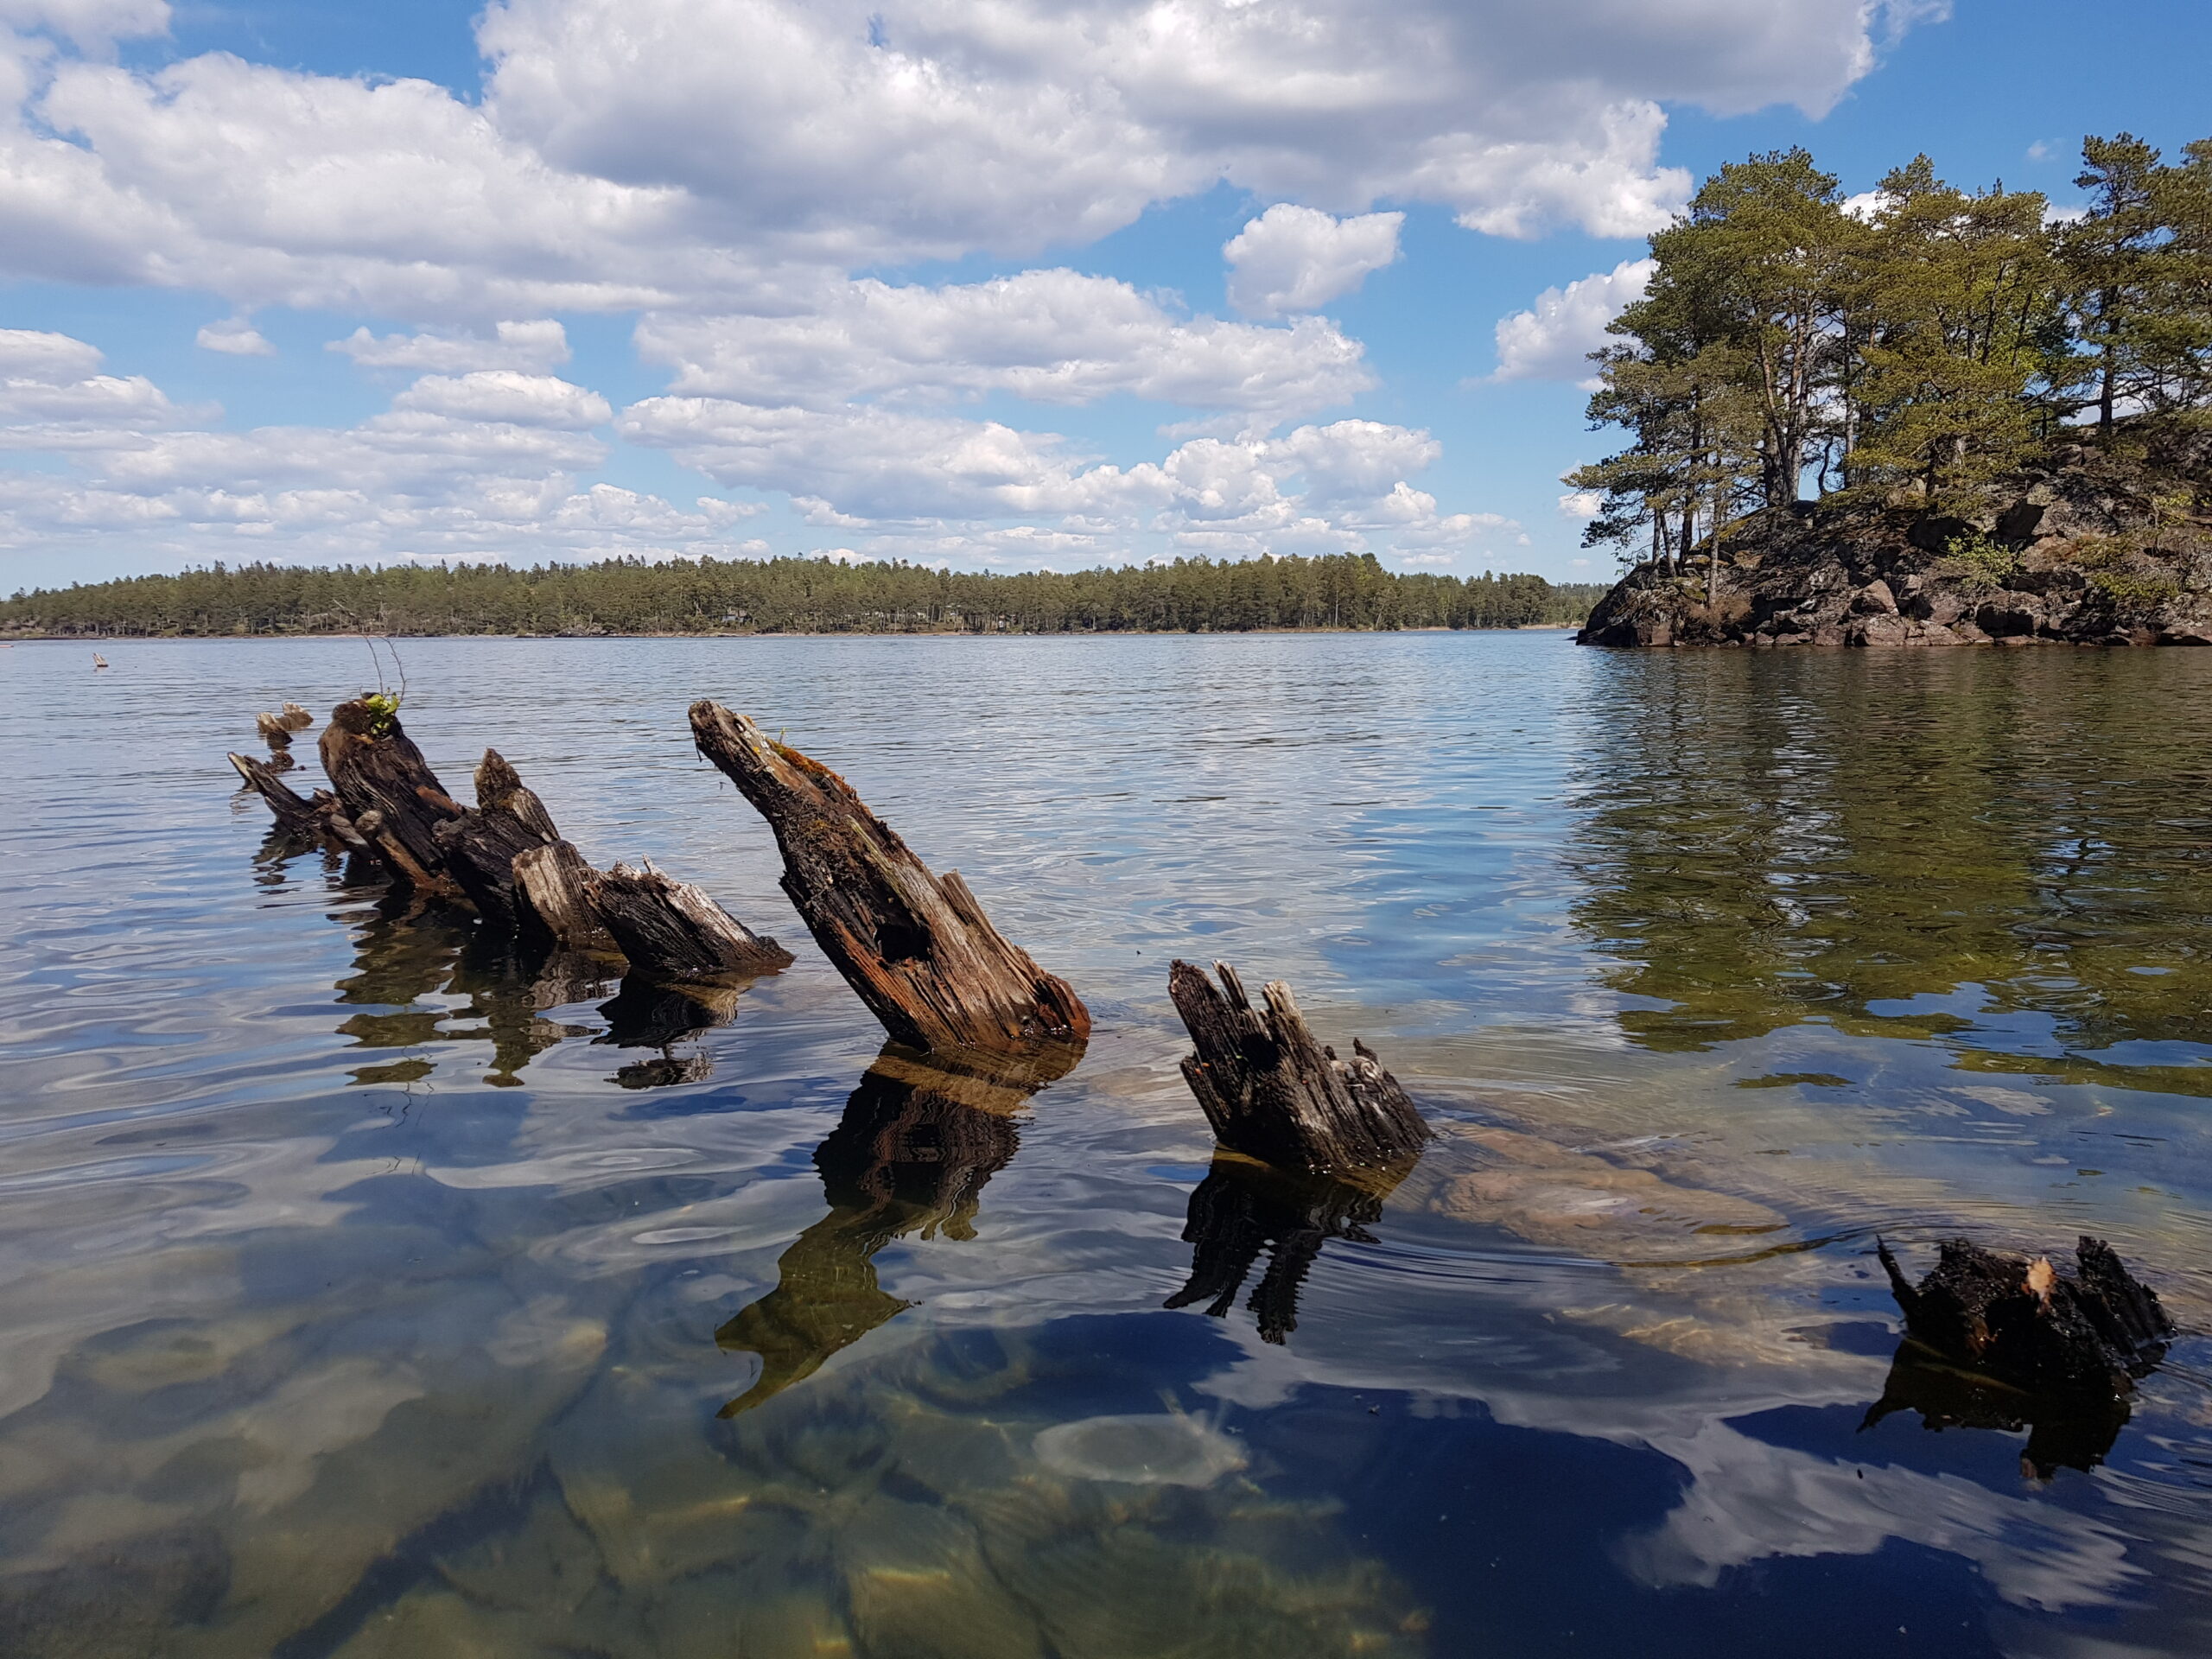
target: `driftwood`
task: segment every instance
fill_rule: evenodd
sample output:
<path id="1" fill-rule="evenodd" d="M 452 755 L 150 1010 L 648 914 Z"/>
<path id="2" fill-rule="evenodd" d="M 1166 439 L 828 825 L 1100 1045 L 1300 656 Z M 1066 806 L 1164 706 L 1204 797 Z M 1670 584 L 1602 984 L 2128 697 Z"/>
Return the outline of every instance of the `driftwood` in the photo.
<path id="1" fill-rule="evenodd" d="M 755 935 L 722 909 L 701 887 L 673 880 L 649 866 L 639 871 L 620 864 L 585 884 L 585 898 L 633 968 L 661 978 L 707 982 L 753 976 L 789 966 L 794 957 L 773 939 Z"/>
<path id="2" fill-rule="evenodd" d="M 303 730 L 313 724 L 313 716 L 306 708 L 296 702 L 286 701 L 282 706 L 278 718 L 289 731 Z"/>
<path id="3" fill-rule="evenodd" d="M 1171 965 L 1169 991 L 1197 1049 L 1181 1063 L 1183 1073 L 1222 1146 L 1283 1169 L 1340 1173 L 1373 1171 L 1396 1184 L 1431 1134 L 1402 1088 L 1363 1043 L 1356 1043 L 1354 1058 L 1346 1061 L 1313 1039 L 1287 984 L 1276 981 L 1263 987 L 1264 1011 L 1253 1010 L 1234 969 L 1217 962 L 1217 986 L 1200 969 L 1179 959 Z"/>
<path id="4" fill-rule="evenodd" d="M 1325 1175 L 1292 1173 L 1233 1153 L 1217 1153 L 1205 1179 L 1192 1193 L 1182 1240 L 1194 1246 L 1189 1280 L 1164 1306 L 1173 1310 L 1204 1302 L 1209 1317 L 1225 1318 L 1262 1250 L 1269 1252 L 1269 1262 L 1248 1302 L 1263 1340 L 1279 1345 L 1296 1326 L 1299 1293 L 1324 1243 L 1333 1238 L 1374 1244 L 1368 1225 L 1380 1218 L 1384 1200 L 1411 1165 L 1402 1167 L 1382 1187 L 1369 1181 L 1355 1185 Z"/>
<path id="5" fill-rule="evenodd" d="M 758 1354 L 763 1369 L 752 1388 L 721 1409 L 725 1419 L 752 1408 L 810 1375 L 832 1357 L 912 1305 L 880 1289 L 872 1259 L 889 1241 L 912 1232 L 971 1241 L 982 1189 L 1019 1147 L 1019 1130 L 1011 1116 L 1034 1091 L 1072 1065 L 1082 1050 L 1072 1043 L 1033 1052 L 1001 1069 L 973 1055 L 954 1061 L 887 1046 L 850 1098 L 840 1123 L 814 1154 L 830 1211 L 783 1252 L 777 1288 L 738 1313 L 716 1332 L 716 1344 L 726 1351 Z"/>
<path id="6" fill-rule="evenodd" d="M 1090 1015 L 1072 989 L 998 934 L 957 872 L 935 876 L 839 776 L 796 750 L 768 740 L 751 720 L 704 700 L 690 710 L 696 743 L 769 823 L 785 863 L 782 887 L 833 963 L 896 1040 L 918 1050 L 1009 1050 L 1088 1037 Z"/>
<path id="7" fill-rule="evenodd" d="M 289 749 L 294 729 L 281 716 L 264 712 L 256 715 L 257 734 L 274 749 Z"/>
<path id="8" fill-rule="evenodd" d="M 283 783 L 272 765 L 232 752 L 227 758 L 246 785 L 270 806 L 280 832 L 316 836 L 328 831 L 332 798 L 319 790 L 312 798 L 302 798 Z"/>
<path id="9" fill-rule="evenodd" d="M 493 750 L 486 749 L 474 778 L 479 805 L 433 824 L 432 836 L 449 873 L 482 916 L 502 925 L 512 925 L 518 918 L 514 866 L 518 856 L 557 841 L 559 836 L 540 799 L 521 782 L 513 767 Z"/>
<path id="10" fill-rule="evenodd" d="M 394 715 L 357 698 L 335 708 L 318 744 L 341 812 L 393 877 L 427 895 L 466 902 L 466 893 L 447 870 L 445 857 L 435 834 L 437 824 L 461 816 L 462 809 L 445 790 Z"/>
<path id="11" fill-rule="evenodd" d="M 2154 1292 L 2136 1281 L 2106 1243 L 2084 1235 L 2078 1242 L 2074 1274 L 2057 1269 L 2046 1256 L 2035 1259 L 1987 1250 L 1959 1237 L 1941 1243 L 1937 1264 L 1916 1287 L 1907 1281 L 1892 1253 L 1878 1239 L 1878 1254 L 1905 1320 L 1908 1336 L 1945 1360 L 2029 1395 L 2060 1399 L 2106 1400 L 2126 1395 L 2161 1361 L 2175 1330 Z"/>
<path id="12" fill-rule="evenodd" d="M 512 864 L 518 923 L 525 937 L 548 949 L 620 957 L 620 949 L 592 906 L 587 889 L 598 874 L 569 842 L 556 839 L 518 853 Z"/>

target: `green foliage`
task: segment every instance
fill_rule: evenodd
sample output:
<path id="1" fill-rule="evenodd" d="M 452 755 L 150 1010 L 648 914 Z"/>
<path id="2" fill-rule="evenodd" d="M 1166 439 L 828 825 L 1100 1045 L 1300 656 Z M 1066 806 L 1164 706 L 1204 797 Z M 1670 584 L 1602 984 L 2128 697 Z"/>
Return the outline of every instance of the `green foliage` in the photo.
<path id="1" fill-rule="evenodd" d="M 1722 166 L 1649 245 L 1656 269 L 1646 292 L 1611 326 L 1622 342 L 1592 354 L 1601 381 L 1587 408 L 1591 425 L 1628 433 L 1624 449 L 1568 476 L 1604 499 L 1585 537 L 1678 566 L 1746 510 L 1788 506 L 1810 474 L 1822 490 L 1878 499 L 1904 489 L 1939 512 L 1962 509 L 1982 486 L 2030 461 L 2065 419 L 2093 408 L 2109 438 L 2116 414 L 2212 421 L 2212 138 L 2187 144 L 2179 164 L 2126 134 L 2083 143 L 2088 214 L 2069 226 L 2047 226 L 2045 200 L 2035 192 L 1962 191 L 1943 181 L 1923 155 L 1884 177 L 1868 211 L 1846 210 L 1838 182 L 1798 149 Z M 2161 527 L 2178 518 L 2153 505 Z"/>
<path id="2" fill-rule="evenodd" d="M 2180 594 L 2180 584 L 2166 578 L 2118 569 L 2104 569 L 2093 571 L 2089 577 L 2090 586 L 2112 601 L 2115 610 L 2125 615 L 2148 615 Z"/>
<path id="3" fill-rule="evenodd" d="M 372 737 L 383 737 L 391 734 L 402 701 L 397 695 L 387 692 L 365 693 L 359 699 L 372 715 L 367 734 Z"/>
<path id="4" fill-rule="evenodd" d="M 1554 586 L 1535 575 L 1394 574 L 1370 555 L 1230 562 L 1204 559 L 1077 572 L 1003 575 L 948 571 L 901 563 L 849 563 L 795 558 L 649 563 L 630 558 L 584 565 L 302 569 L 259 564 L 137 578 L 29 594 L 0 602 L 0 630 L 62 634 L 207 635 L 374 632 L 378 634 L 819 632 L 1066 632 L 1506 627 L 1580 621 L 1604 589 L 1593 584 Z"/>
<path id="5" fill-rule="evenodd" d="M 2010 550 L 1993 541 L 1980 531 L 1969 531 L 1952 537 L 1945 543 L 1944 555 L 1984 579 L 2002 586 L 2017 570 L 2018 567 L 2017 556 Z"/>

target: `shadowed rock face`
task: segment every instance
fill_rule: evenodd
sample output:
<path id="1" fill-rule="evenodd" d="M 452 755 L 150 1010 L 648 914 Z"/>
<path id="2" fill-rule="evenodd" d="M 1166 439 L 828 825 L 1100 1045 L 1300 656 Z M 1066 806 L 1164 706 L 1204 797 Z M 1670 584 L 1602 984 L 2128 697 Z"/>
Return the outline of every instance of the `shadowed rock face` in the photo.
<path id="1" fill-rule="evenodd" d="M 2043 467 L 1990 486 L 1957 514 L 1931 514 L 1921 506 L 1798 503 L 1789 510 L 1758 512 L 1724 528 L 1719 566 L 1709 595 L 1703 547 L 1680 569 L 1649 562 L 1635 567 L 1595 607 L 1577 643 L 1612 646 L 1666 645 L 1929 647 L 2040 643 L 2123 645 L 2212 645 L 2212 435 L 2126 434 L 2110 454 L 2088 445 L 2060 445 Z"/>

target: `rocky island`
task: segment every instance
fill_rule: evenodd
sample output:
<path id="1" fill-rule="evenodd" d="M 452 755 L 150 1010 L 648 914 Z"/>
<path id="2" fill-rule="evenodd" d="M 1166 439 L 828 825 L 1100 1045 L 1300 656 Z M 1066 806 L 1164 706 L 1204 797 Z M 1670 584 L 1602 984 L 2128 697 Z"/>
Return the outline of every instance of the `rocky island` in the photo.
<path id="1" fill-rule="evenodd" d="M 2171 427 L 2141 432 L 2122 422 L 2113 444 L 2082 438 L 2053 445 L 2041 461 L 1934 513 L 1910 498 L 1880 503 L 1802 502 L 1756 512 L 1722 528 L 1717 561 L 1708 542 L 1685 558 L 1656 557 L 1637 565 L 1596 606 L 1576 642 L 1605 646 L 1789 646 L 1937 647 L 1976 645 L 2212 645 L 2212 432 Z"/>

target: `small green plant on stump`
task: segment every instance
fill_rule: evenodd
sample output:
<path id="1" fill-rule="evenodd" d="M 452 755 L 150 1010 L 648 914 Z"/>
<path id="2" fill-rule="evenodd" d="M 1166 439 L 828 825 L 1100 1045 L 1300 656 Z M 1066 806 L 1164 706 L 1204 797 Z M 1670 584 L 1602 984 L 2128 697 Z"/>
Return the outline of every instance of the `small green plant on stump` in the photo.
<path id="1" fill-rule="evenodd" d="M 367 735 L 379 739 L 391 735 L 401 702 L 400 696 L 391 691 L 363 692 L 359 701 L 372 714 Z"/>

